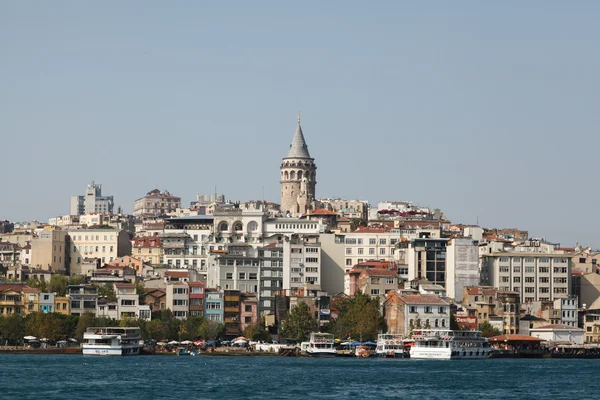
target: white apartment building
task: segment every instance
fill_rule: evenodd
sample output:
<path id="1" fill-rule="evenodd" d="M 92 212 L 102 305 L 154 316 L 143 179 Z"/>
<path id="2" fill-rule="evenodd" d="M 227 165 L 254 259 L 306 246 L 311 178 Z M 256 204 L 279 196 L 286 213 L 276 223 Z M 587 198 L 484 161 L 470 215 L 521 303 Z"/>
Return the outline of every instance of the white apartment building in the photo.
<path id="1" fill-rule="evenodd" d="M 446 283 L 445 287 L 447 296 L 460 301 L 463 295 L 463 288 L 467 286 L 478 286 L 480 279 L 479 266 L 478 241 L 471 239 L 453 238 L 447 243 L 446 250 Z"/>
<path id="2" fill-rule="evenodd" d="M 94 213 L 113 213 L 114 204 L 114 200 L 113 196 L 102 196 L 102 184 L 95 184 L 92 180 L 92 183 L 86 187 L 84 196 L 71 196 L 70 207 L 70 215 L 80 215 Z"/>
<path id="3" fill-rule="evenodd" d="M 114 288 L 117 299 L 119 320 L 127 318 L 137 318 L 138 316 L 139 297 L 136 291 L 136 285 L 132 283 L 114 283 Z"/>
<path id="4" fill-rule="evenodd" d="M 211 288 L 215 288 L 219 287 L 225 290 L 237 290 L 244 292 L 259 293 L 259 270 L 260 262 L 251 247 L 243 244 L 234 244 L 227 245 L 227 250 L 217 250 L 211 253 L 208 264 L 209 264 L 207 276 L 207 286 Z"/>
<path id="5" fill-rule="evenodd" d="M 283 289 L 288 290 L 295 290 L 301 288 L 305 288 L 309 290 L 321 290 L 321 249 L 318 235 L 291 235 L 284 238 L 283 245 Z"/>
<path id="6" fill-rule="evenodd" d="M 90 259 L 94 258 L 99 259 L 104 263 L 108 263 L 120 257 L 131 254 L 131 244 L 128 233 L 124 230 L 110 229 L 81 229 L 79 230 L 68 231 L 70 259 L 69 272 L 72 274 L 83 274 L 83 265 L 86 259 Z"/>
<path id="7" fill-rule="evenodd" d="M 482 259 L 481 280 L 482 285 L 492 286 L 501 290 L 518 292 L 521 296 L 522 303 L 538 301 L 553 301 L 558 298 L 567 298 L 571 292 L 571 259 L 563 254 L 557 254 L 522 252 L 499 252 L 484 255 Z"/>
<path id="8" fill-rule="evenodd" d="M 137 217 L 158 216 L 167 215 L 170 213 L 175 211 L 181 207 L 181 198 L 173 195 L 166 191 L 162 192 L 158 189 L 154 189 L 146 194 L 147 195 L 136 200 L 135 199 L 133 215 Z"/>
<path id="9" fill-rule="evenodd" d="M 187 282 L 167 282 L 165 290 L 166 294 L 166 308 L 171 310 L 175 318 L 182 319 L 187 319 L 189 312 L 189 288 Z"/>

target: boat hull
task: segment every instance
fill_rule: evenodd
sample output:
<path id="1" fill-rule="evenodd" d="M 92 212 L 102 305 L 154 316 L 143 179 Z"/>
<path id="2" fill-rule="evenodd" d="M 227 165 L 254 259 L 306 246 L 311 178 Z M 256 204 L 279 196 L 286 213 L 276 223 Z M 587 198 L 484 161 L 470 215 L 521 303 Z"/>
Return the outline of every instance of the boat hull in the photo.
<path id="1" fill-rule="evenodd" d="M 490 352 L 485 350 L 471 350 L 467 351 L 461 350 L 454 350 L 451 348 L 440 348 L 430 347 L 432 348 L 413 346 L 410 350 L 410 359 L 440 359 L 444 360 L 455 359 L 484 359 L 488 358 Z"/>
<path id="2" fill-rule="evenodd" d="M 139 355 L 141 354 L 142 346 L 120 346 L 116 347 L 108 346 L 89 346 L 83 345 L 82 351 L 83 355 L 100 356 L 128 356 Z"/>
<path id="3" fill-rule="evenodd" d="M 322 357 L 320 358 L 327 357 L 335 357 L 337 353 L 335 350 L 332 352 L 318 351 L 316 352 L 307 350 L 306 353 L 308 356 L 313 357 Z"/>

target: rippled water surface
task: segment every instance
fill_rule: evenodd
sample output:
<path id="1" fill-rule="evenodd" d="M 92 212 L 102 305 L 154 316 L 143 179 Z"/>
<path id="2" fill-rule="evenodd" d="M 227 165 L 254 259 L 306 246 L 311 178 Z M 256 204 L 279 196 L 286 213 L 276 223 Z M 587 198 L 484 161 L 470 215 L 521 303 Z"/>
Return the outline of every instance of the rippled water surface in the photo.
<path id="1" fill-rule="evenodd" d="M 557 399 L 598 399 L 600 391 L 600 360 L 558 360 L 554 359 L 522 360 L 498 359 L 494 360 L 450 361 L 380 359 L 350 359 L 344 358 L 322 359 L 271 357 L 220 357 L 210 356 L 188 357 L 165 356 L 115 357 L 86 357 L 79 355 L 0 355 L 0 399 L 162 399 L 297 399 L 301 398 L 346 399 L 418 398 L 423 399 L 529 399 L 534 398 Z"/>

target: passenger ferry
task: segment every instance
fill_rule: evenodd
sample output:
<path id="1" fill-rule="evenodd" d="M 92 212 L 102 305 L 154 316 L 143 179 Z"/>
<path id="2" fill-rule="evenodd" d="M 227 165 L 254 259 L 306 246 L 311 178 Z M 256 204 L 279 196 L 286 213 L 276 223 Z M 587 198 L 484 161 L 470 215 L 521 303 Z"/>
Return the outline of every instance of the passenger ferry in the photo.
<path id="1" fill-rule="evenodd" d="M 426 330 L 413 331 L 413 337 L 414 343 L 410 349 L 410 358 L 421 359 L 483 359 L 488 357 L 492 351 L 487 338 L 483 338 L 480 331 Z"/>
<path id="2" fill-rule="evenodd" d="M 386 333 L 378 335 L 377 344 L 375 352 L 375 356 L 381 357 L 400 358 L 405 357 L 404 343 L 401 334 L 390 334 Z"/>
<path id="3" fill-rule="evenodd" d="M 331 357 L 336 356 L 336 350 L 334 346 L 334 335 L 327 333 L 311 333 L 310 338 L 306 351 L 307 355 L 312 356 L 327 356 Z"/>
<path id="4" fill-rule="evenodd" d="M 143 345 L 139 343 L 141 338 L 141 331 L 139 327 L 93 327 L 87 329 L 83 336 L 82 351 L 84 355 L 140 355 Z"/>

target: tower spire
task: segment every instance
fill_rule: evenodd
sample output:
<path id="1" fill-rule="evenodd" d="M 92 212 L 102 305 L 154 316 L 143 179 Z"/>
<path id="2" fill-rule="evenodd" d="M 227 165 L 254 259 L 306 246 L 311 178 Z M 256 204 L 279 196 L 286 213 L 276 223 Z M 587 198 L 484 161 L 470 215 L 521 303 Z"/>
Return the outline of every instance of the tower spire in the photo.
<path id="1" fill-rule="evenodd" d="M 298 110 L 298 124 L 300 124 L 300 118 L 301 120 L 300 115 L 300 110 Z"/>

